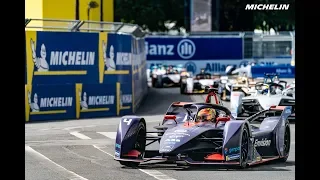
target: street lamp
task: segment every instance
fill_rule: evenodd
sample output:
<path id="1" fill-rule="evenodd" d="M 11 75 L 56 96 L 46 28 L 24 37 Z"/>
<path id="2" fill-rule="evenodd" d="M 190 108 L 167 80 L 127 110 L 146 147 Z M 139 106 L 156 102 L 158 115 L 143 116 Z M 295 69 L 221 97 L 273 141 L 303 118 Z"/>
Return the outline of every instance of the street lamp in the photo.
<path id="1" fill-rule="evenodd" d="M 91 1 L 88 3 L 87 14 L 87 20 L 90 21 L 90 10 L 93 9 L 94 9 L 100 6 L 99 5 L 96 1 Z M 90 22 L 88 22 L 88 31 L 89 33 L 90 26 Z"/>

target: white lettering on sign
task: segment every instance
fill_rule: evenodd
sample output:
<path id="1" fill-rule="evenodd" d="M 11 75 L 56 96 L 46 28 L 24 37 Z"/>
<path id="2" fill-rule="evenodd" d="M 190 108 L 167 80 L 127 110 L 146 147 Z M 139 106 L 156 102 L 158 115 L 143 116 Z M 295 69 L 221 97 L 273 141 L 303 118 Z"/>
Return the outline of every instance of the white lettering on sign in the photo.
<path id="1" fill-rule="evenodd" d="M 174 45 L 168 45 L 154 44 L 150 44 L 150 46 L 148 42 L 145 42 L 146 52 L 147 54 L 152 55 L 170 55 L 170 56 L 174 55 L 173 48 L 174 50 Z"/>
<path id="2" fill-rule="evenodd" d="M 94 65 L 95 57 L 95 52 L 74 51 L 51 51 L 50 64 L 51 65 L 90 65 Z"/>
<path id="3" fill-rule="evenodd" d="M 40 107 L 71 107 L 72 105 L 73 98 L 71 97 L 48 97 L 44 98 L 41 98 L 40 103 Z"/>
<path id="4" fill-rule="evenodd" d="M 114 104 L 114 101 L 115 97 L 113 96 L 89 96 L 89 105 L 94 105 L 92 106 L 101 105 L 107 105 Z"/>

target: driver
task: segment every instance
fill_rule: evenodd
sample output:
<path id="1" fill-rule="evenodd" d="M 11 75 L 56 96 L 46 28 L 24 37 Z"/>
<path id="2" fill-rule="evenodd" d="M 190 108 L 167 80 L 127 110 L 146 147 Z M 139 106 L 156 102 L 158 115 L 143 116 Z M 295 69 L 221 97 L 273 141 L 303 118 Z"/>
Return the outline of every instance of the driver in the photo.
<path id="1" fill-rule="evenodd" d="M 198 113 L 197 117 L 197 121 L 209 121 L 214 123 L 216 118 L 217 113 L 215 112 L 217 111 L 211 108 L 206 108 L 201 110 Z"/>

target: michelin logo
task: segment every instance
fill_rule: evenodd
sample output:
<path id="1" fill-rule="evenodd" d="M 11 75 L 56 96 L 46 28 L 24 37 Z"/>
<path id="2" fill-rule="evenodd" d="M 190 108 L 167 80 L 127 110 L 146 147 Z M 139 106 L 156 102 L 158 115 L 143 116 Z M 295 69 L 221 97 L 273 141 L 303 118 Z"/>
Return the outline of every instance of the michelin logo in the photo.
<path id="1" fill-rule="evenodd" d="M 106 68 L 107 68 L 106 71 L 112 71 L 116 70 L 116 65 L 131 65 L 131 53 L 117 52 L 116 57 L 116 62 L 115 59 L 115 53 L 114 46 L 112 45 L 110 46 L 109 55 L 109 59 L 107 56 L 107 45 L 104 40 L 103 42 L 102 40 L 103 57 Z"/>
<path id="2" fill-rule="evenodd" d="M 89 100 L 86 92 L 84 92 L 82 98 L 81 95 L 81 91 L 79 91 L 80 102 L 81 110 L 85 110 L 89 109 L 89 106 L 93 106 L 106 105 L 114 104 L 114 101 L 115 97 L 113 96 L 89 96 Z"/>
<path id="3" fill-rule="evenodd" d="M 120 98 L 121 96 L 120 101 L 120 107 L 124 106 L 123 105 L 123 104 L 127 104 L 132 103 L 132 95 L 130 94 L 124 94 L 123 96 L 122 91 L 120 91 Z"/>
<path id="4" fill-rule="evenodd" d="M 50 65 L 65 65 L 63 66 L 72 65 L 94 65 L 95 59 L 95 52 L 86 51 L 51 51 L 50 54 Z M 37 68 L 37 71 L 49 71 L 49 65 L 47 61 L 47 53 L 45 44 L 42 44 L 40 50 L 40 57 L 37 57 L 36 52 L 36 48 L 35 43 L 31 38 L 30 42 L 31 44 L 32 58 L 34 63 Z"/>
<path id="5" fill-rule="evenodd" d="M 33 99 L 33 103 L 31 100 L 31 92 L 28 92 L 28 102 L 30 106 L 31 111 L 34 112 L 40 112 L 40 108 L 57 107 L 71 107 L 72 105 L 73 98 L 71 97 L 49 97 L 41 98 L 40 101 L 40 105 L 39 107 L 39 102 L 37 93 L 35 93 Z"/>

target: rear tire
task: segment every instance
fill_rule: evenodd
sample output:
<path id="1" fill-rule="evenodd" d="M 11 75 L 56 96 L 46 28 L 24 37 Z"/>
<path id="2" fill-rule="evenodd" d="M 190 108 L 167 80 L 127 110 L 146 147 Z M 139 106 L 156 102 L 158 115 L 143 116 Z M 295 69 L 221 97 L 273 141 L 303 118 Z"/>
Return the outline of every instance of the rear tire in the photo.
<path id="1" fill-rule="evenodd" d="M 181 94 L 185 94 L 185 92 L 186 84 L 182 83 L 181 82 L 180 88 L 180 92 Z"/>
<path id="2" fill-rule="evenodd" d="M 157 79 L 152 78 L 152 87 L 155 88 L 156 86 Z"/>
<path id="3" fill-rule="evenodd" d="M 136 140 L 132 148 L 132 150 L 136 150 L 140 152 L 142 154 L 137 158 L 142 160 L 145 152 L 146 144 L 146 128 L 144 123 L 142 122 L 140 122 L 137 129 L 135 136 L 136 136 Z M 140 162 L 124 161 L 120 161 L 120 164 L 129 167 L 135 167 L 139 166 Z"/>
<path id="4" fill-rule="evenodd" d="M 280 162 L 286 162 L 289 156 L 291 141 L 290 126 L 289 122 L 287 121 L 286 121 L 284 137 L 284 157 L 280 158 L 279 161 Z"/>

